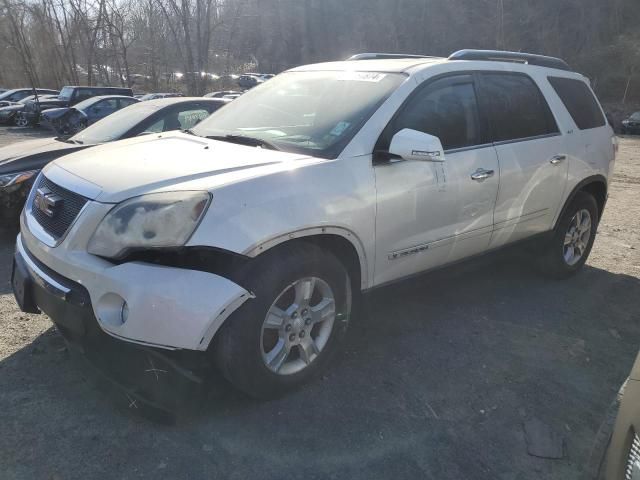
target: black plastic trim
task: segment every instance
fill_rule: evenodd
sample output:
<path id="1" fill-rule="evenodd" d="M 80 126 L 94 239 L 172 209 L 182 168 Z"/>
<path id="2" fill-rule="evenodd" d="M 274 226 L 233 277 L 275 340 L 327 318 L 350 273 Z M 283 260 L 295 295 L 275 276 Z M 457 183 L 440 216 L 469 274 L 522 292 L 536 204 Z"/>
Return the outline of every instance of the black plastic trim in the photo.
<path id="1" fill-rule="evenodd" d="M 567 198 L 563 207 L 555 223 L 553 228 L 555 229 L 558 223 L 565 213 L 571 202 L 575 197 L 579 191 L 583 189 L 586 186 L 595 183 L 599 183 L 603 184 L 607 193 L 605 196 L 605 201 L 602 207 L 602 211 L 600 213 L 600 218 L 597 220 L 600 220 L 606 204 L 608 196 L 608 187 L 606 178 L 602 175 L 594 175 L 584 179 L 576 185 Z"/>

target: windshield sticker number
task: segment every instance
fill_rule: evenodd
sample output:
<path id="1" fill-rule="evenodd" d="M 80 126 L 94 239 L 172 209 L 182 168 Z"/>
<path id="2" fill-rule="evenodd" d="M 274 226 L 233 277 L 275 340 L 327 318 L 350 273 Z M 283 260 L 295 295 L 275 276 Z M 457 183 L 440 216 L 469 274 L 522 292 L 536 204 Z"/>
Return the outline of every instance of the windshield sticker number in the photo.
<path id="1" fill-rule="evenodd" d="M 372 82 L 377 83 L 383 80 L 387 75 L 383 73 L 371 72 L 345 72 L 339 75 L 338 80 L 345 81 L 351 81 Z"/>

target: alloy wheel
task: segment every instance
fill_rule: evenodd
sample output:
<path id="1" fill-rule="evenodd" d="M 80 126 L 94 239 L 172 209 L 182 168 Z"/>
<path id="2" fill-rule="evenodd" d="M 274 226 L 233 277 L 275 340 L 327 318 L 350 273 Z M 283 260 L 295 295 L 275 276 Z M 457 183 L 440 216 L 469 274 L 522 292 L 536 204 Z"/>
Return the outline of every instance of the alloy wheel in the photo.
<path id="1" fill-rule="evenodd" d="M 21 114 L 16 116 L 15 124 L 20 127 L 24 127 L 28 126 L 28 122 L 27 118 L 23 115 L 22 116 Z"/>
<path id="2" fill-rule="evenodd" d="M 286 287 L 280 294 L 269 309 L 263 322 L 260 341 L 262 357 L 265 364 L 272 372 L 282 375 L 290 375 L 301 371 L 314 361 L 326 346 L 331 335 L 336 317 L 336 303 L 334 294 L 330 286 L 322 279 L 315 277 L 307 277 L 300 279 Z"/>
<path id="3" fill-rule="evenodd" d="M 576 265 L 582 258 L 585 254 L 591 236 L 592 220 L 589 211 L 585 209 L 580 209 L 572 218 L 565 236 L 563 248 L 563 256 L 566 263 L 570 266 Z"/>

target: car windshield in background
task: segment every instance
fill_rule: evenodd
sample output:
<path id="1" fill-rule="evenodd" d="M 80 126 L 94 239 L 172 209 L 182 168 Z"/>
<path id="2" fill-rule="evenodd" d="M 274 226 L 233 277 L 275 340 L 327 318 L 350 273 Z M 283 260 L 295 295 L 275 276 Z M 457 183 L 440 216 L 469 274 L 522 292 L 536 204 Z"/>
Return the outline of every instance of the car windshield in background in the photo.
<path id="1" fill-rule="evenodd" d="M 69 139 L 71 141 L 86 144 L 104 143 L 119 139 L 123 135 L 141 121 L 158 109 L 152 106 L 141 104 L 135 104 L 122 109 L 91 125 Z"/>
<path id="2" fill-rule="evenodd" d="M 635 121 L 640 121 L 640 112 L 636 112 L 630 116 L 630 120 Z"/>
<path id="3" fill-rule="evenodd" d="M 0 100 L 4 100 L 11 96 L 12 94 L 16 92 L 16 90 L 9 90 L 5 92 L 0 94 Z"/>
<path id="4" fill-rule="evenodd" d="M 284 73 L 246 93 L 208 118 L 191 130 L 194 134 L 205 137 L 247 137 L 267 142 L 281 150 L 334 159 L 382 103 L 406 78 L 403 74 L 370 72 L 348 72 L 304 71 Z"/>
<path id="5" fill-rule="evenodd" d="M 73 88 L 71 87 L 65 87 L 60 91 L 59 95 L 59 99 L 67 101 L 70 100 L 73 93 Z"/>

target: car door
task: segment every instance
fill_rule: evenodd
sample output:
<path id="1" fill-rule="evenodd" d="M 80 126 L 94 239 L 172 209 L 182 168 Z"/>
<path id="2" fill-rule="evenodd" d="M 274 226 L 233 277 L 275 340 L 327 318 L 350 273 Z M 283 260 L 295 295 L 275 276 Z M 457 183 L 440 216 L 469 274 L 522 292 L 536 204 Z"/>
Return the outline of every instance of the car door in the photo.
<path id="1" fill-rule="evenodd" d="M 547 101 L 534 80 L 526 74 L 505 72 L 486 72 L 479 75 L 479 91 L 481 103 L 489 118 L 491 127 L 491 137 L 497 151 L 500 167 L 500 184 L 494 216 L 495 227 L 490 246 L 494 248 L 549 230 L 561 205 L 568 172 L 568 157 L 566 141 L 561 134 Z"/>
<path id="2" fill-rule="evenodd" d="M 394 134 L 406 128 L 438 136 L 446 153 L 442 162 L 383 158 L 374 162 L 377 195 L 375 284 L 381 284 L 463 258 L 483 251 L 488 247 L 493 227 L 493 212 L 499 184 L 499 169 L 495 148 L 489 143 L 485 126 L 478 104 L 474 76 L 457 74 L 429 82 L 417 89 L 386 128 L 376 146 L 376 150 L 387 150 Z"/>

